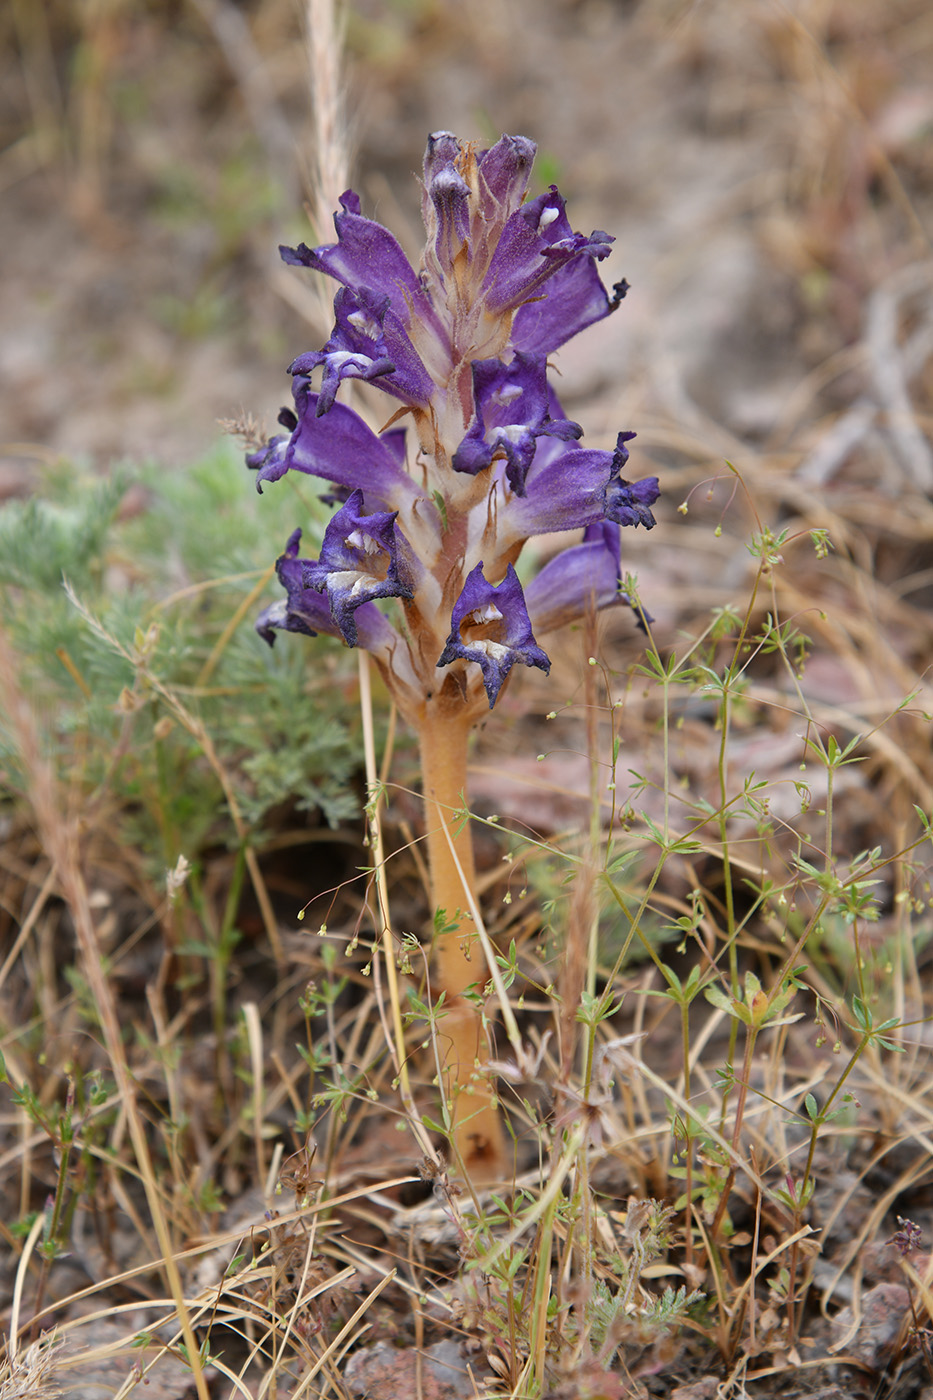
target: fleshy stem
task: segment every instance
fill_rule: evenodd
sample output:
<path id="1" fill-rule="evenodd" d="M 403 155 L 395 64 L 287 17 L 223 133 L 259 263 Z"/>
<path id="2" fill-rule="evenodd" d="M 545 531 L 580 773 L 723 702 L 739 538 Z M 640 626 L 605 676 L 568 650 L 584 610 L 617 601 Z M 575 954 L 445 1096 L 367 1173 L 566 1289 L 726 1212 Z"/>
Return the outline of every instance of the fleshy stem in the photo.
<path id="1" fill-rule="evenodd" d="M 478 940 L 469 911 L 475 887 L 475 863 L 469 822 L 461 819 L 467 782 L 467 749 L 472 720 L 456 698 L 443 693 L 427 701 L 418 724 L 426 815 L 427 844 L 433 908 L 441 913 L 441 926 L 436 945 L 436 975 L 445 998 L 441 1031 L 444 1046 L 445 1096 L 451 1104 L 453 1152 L 456 1160 L 474 1183 L 502 1176 L 506 1160 L 504 1137 L 494 1091 L 477 1070 L 483 1058 L 482 1013 L 462 995 L 469 987 L 486 982 L 482 956 L 476 956 Z"/>

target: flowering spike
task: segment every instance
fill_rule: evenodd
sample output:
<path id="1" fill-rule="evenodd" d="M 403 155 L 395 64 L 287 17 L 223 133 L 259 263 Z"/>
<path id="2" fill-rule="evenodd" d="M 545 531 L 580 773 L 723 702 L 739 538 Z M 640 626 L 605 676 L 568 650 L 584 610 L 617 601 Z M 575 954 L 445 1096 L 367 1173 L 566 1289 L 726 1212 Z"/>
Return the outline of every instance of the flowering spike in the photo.
<path id="1" fill-rule="evenodd" d="M 494 706 L 499 693 L 513 665 L 517 662 L 550 672 L 550 660 L 535 642 L 522 588 L 513 566 L 509 563 L 503 582 L 495 586 L 486 581 L 481 561 L 469 574 L 453 610 L 451 631 L 437 665 L 444 666 L 458 660 L 474 662 L 480 666 L 490 709 Z"/>
<path id="2" fill-rule="evenodd" d="M 550 661 L 534 637 L 596 609 L 628 601 L 621 580 L 621 526 L 653 528 L 658 482 L 625 478 L 630 433 L 619 434 L 613 451 L 581 445 L 581 427 L 567 419 L 548 380 L 548 358 L 576 333 L 613 312 L 628 290 L 624 279 L 607 292 L 598 270 L 613 241 L 607 233 L 575 233 L 556 187 L 526 200 L 535 147 L 525 136 L 505 136 L 485 150 L 441 130 L 429 137 L 423 168 L 424 253 L 416 271 L 389 230 L 364 215 L 352 190 L 341 196 L 333 244 L 281 250 L 285 262 L 335 279 L 335 324 L 326 345 L 299 356 L 291 365 L 293 406 L 281 412 L 278 432 L 247 457 L 260 488 L 294 470 L 316 476 L 324 485 L 322 498 L 335 507 L 317 560 L 299 559 L 300 531 L 292 536 L 276 567 L 286 598 L 266 609 L 257 625 L 268 642 L 280 630 L 331 634 L 371 651 L 398 709 L 419 733 L 426 805 L 428 854 L 435 908 L 470 908 L 473 865 L 469 829 L 454 819 L 462 802 L 470 727 L 496 703 L 516 663 L 549 672 Z M 463 929 L 438 935 L 436 980 L 446 996 L 444 1081 L 453 1091 L 454 1152 L 477 1175 L 495 1175 L 506 1159 L 491 1092 L 472 1073 L 482 1049 L 480 1016 L 462 994 L 485 975 Z M 362 379 L 399 401 L 400 425 L 378 434 L 337 397 L 345 379 Z M 514 566 L 526 542 L 538 535 L 583 531 L 522 587 Z M 393 627 L 383 608 L 402 612 L 402 626 Z"/>

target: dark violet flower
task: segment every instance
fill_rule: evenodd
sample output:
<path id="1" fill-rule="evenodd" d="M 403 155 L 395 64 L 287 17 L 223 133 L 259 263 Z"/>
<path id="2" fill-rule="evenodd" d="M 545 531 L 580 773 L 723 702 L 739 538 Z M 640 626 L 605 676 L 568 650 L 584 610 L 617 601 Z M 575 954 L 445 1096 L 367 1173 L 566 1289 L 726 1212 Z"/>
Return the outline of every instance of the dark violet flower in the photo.
<path id="1" fill-rule="evenodd" d="M 336 214 L 334 220 L 339 242 L 312 250 L 302 243 L 297 249 L 279 247 L 284 262 L 323 272 L 352 289 L 362 289 L 387 298 L 401 319 L 406 319 L 408 306 L 417 311 L 429 311 L 423 290 L 413 269 L 395 237 L 380 224 L 361 216 L 359 198 L 352 190 L 341 195 L 342 212 Z"/>
<path id="2" fill-rule="evenodd" d="M 316 409 L 318 417 L 331 408 L 340 383 L 347 377 L 369 381 L 404 401 L 423 406 L 430 402 L 435 386 L 386 298 L 362 288 L 358 292 L 342 286 L 335 296 L 336 325 L 330 339 L 321 352 L 310 352 L 298 357 L 289 368 L 292 374 L 309 375 L 321 364 L 325 367 Z"/>
<path id="3" fill-rule="evenodd" d="M 307 378 L 299 377 L 293 381 L 296 410 L 294 431 L 286 441 L 280 435 L 272 439 L 265 454 L 251 453 L 248 465 L 258 465 L 257 488 L 265 481 L 276 481 L 291 469 L 318 476 L 341 488 L 362 489 L 368 502 L 391 510 L 410 505 L 422 495 L 405 468 L 405 444 L 402 430 L 376 435 L 355 412 L 338 403 L 323 418 L 317 415 L 318 396 L 309 391 Z"/>
<path id="4" fill-rule="evenodd" d="M 549 192 L 524 205 L 511 216 L 502 233 L 483 283 L 484 300 L 490 312 L 514 311 L 539 294 L 546 283 L 562 269 L 570 265 L 584 265 L 586 260 L 600 260 L 609 254 L 613 238 L 599 230 L 588 237 L 573 232 L 566 217 L 564 201 L 553 185 Z"/>
<path id="5" fill-rule="evenodd" d="M 335 636 L 341 636 L 341 630 L 330 609 L 327 598 L 318 591 L 306 586 L 303 581 L 307 561 L 299 560 L 298 553 L 302 532 L 299 527 L 289 538 L 285 551 L 276 562 L 277 577 L 286 590 L 286 598 L 275 602 L 264 610 L 256 620 L 256 630 L 270 646 L 274 644 L 276 631 L 298 632 L 313 637 L 320 632 Z M 375 653 L 391 649 L 395 635 L 394 630 L 374 604 L 363 604 L 354 614 L 358 644 Z"/>
<path id="6" fill-rule="evenodd" d="M 278 564 L 288 601 L 266 611 L 260 623 L 268 640 L 276 630 L 330 632 L 374 651 L 392 695 L 415 725 L 438 690 L 437 666 L 446 667 L 439 691 L 471 719 L 494 703 L 515 663 L 549 669 L 533 634 L 623 600 L 620 548 L 621 526 L 653 527 L 658 480 L 629 481 L 624 475 L 631 433 L 620 433 L 614 450 L 583 446 L 580 426 L 568 420 L 548 380 L 548 358 L 575 333 L 615 310 L 628 288 L 623 279 L 609 293 L 597 270 L 613 243 L 608 234 L 574 232 L 557 188 L 525 200 L 536 148 L 527 138 L 505 136 L 485 150 L 442 131 L 430 136 L 424 160 L 422 204 L 427 240 L 417 272 L 390 231 L 364 215 L 352 190 L 341 196 L 334 244 L 281 250 L 284 261 L 336 280 L 334 331 L 323 348 L 298 356 L 291 366 L 294 405 L 279 416 L 281 430 L 248 458 L 260 488 L 294 470 L 318 477 L 324 485 L 323 499 L 336 506 L 317 560 L 298 560 L 295 539 Z M 364 380 L 400 401 L 387 431 L 378 433 L 336 397 L 345 379 Z M 514 568 L 525 542 L 541 534 L 578 532 L 583 535 L 547 563 L 523 592 Z M 404 607 L 404 624 L 395 630 L 380 607 L 394 597 Z"/>
<path id="7" fill-rule="evenodd" d="M 470 573 L 453 608 L 451 633 L 436 665 L 445 666 L 456 660 L 476 663 L 481 669 L 490 709 L 494 706 L 499 693 L 511 669 L 517 662 L 550 672 L 550 660 L 535 642 L 522 588 L 513 566 L 509 565 L 503 582 L 495 586 L 486 581 L 481 561 Z"/>
<path id="8" fill-rule="evenodd" d="M 505 475 L 511 490 L 524 496 L 526 475 L 535 453 L 537 437 L 545 435 L 565 440 L 575 440 L 582 436 L 582 428 L 566 419 L 550 419 L 545 357 L 519 351 L 508 365 L 497 359 L 473 361 L 472 367 L 475 413 L 473 423 L 451 460 L 454 470 L 474 475 L 488 467 L 497 455 L 506 461 Z"/>
<path id="9" fill-rule="evenodd" d="M 606 519 L 621 525 L 643 525 L 650 530 L 655 522 L 649 507 L 660 495 L 657 478 L 652 477 L 633 484 L 620 477 L 621 468 L 628 460 L 627 443 L 635 434 L 622 433 L 614 453 L 570 445 L 545 437 L 539 439 L 522 498 L 512 499 L 500 514 L 500 532 L 503 539 L 515 540 L 526 539 L 535 535 L 586 527 Z"/>
<path id="10" fill-rule="evenodd" d="M 319 560 L 302 563 L 302 588 L 326 592 L 332 614 L 344 639 L 352 646 L 357 645 L 356 611 L 364 604 L 380 598 L 412 598 L 411 568 L 404 556 L 404 543 L 395 526 L 397 512 L 381 512 L 363 515 L 363 493 L 357 489 L 335 514 L 326 528 Z"/>

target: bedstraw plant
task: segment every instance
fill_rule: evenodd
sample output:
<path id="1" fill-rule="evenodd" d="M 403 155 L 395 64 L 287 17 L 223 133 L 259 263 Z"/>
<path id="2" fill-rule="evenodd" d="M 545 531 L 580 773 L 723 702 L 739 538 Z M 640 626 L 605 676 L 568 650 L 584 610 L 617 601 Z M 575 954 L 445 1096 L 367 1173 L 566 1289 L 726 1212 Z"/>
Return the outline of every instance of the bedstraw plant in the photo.
<path id="1" fill-rule="evenodd" d="M 504 136 L 487 151 L 441 131 L 430 136 L 424 158 L 422 207 L 427 241 L 417 272 L 387 228 L 361 215 L 359 198 L 349 190 L 341 198 L 333 245 L 280 249 L 284 260 L 338 281 L 333 334 L 321 350 L 301 355 L 291 364 L 294 403 L 278 419 L 286 430 L 249 453 L 259 489 L 295 470 L 322 478 L 335 507 L 317 560 L 300 557 L 301 529 L 294 531 L 275 568 L 287 596 L 264 611 L 256 626 L 271 644 L 278 630 L 339 636 L 371 654 L 399 711 L 418 735 L 426 813 L 431 892 L 438 927 L 434 987 L 443 997 L 444 1093 L 451 1103 L 454 1158 L 474 1180 L 501 1176 L 506 1166 L 503 1135 L 484 1063 L 482 1011 L 463 995 L 487 980 L 476 927 L 475 869 L 470 828 L 464 810 L 470 730 L 501 697 L 515 665 L 551 669 L 536 636 L 590 612 L 626 601 L 620 565 L 621 526 L 652 528 L 657 479 L 630 482 L 624 475 L 632 432 L 620 432 L 613 452 L 581 446 L 582 427 L 567 419 L 548 378 L 548 356 L 572 337 L 615 311 L 628 288 L 622 280 L 608 293 L 596 269 L 614 241 L 604 232 L 574 233 L 556 187 L 526 200 L 536 146 L 524 137 Z M 370 382 L 400 404 L 378 434 L 336 395 L 345 379 Z M 583 538 L 564 548 L 523 585 L 516 568 L 526 542 L 537 537 L 583 531 Z M 392 599 L 395 621 L 382 609 Z"/>

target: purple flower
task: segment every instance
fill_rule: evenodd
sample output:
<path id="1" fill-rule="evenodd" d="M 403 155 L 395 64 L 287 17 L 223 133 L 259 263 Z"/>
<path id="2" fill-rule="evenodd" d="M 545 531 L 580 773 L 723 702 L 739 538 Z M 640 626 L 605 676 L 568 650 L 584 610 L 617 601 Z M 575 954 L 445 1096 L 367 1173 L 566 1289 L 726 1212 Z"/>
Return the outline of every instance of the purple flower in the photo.
<path id="1" fill-rule="evenodd" d="M 302 588 L 326 592 L 333 618 L 347 643 L 354 647 L 357 643 L 356 611 L 364 604 L 379 598 L 397 597 L 412 598 L 411 569 L 404 556 L 404 543 L 396 529 L 396 512 L 379 512 L 363 516 L 363 492 L 356 489 L 332 518 L 325 531 L 319 560 L 302 563 Z"/>
<path id="2" fill-rule="evenodd" d="M 422 374 L 430 377 L 432 388 L 444 366 L 451 366 L 450 340 L 431 300 L 394 236 L 379 223 L 361 216 L 359 197 L 349 190 L 341 198 L 342 212 L 334 216 L 339 242 L 312 250 L 302 243 L 297 249 L 279 247 L 284 262 L 320 271 L 343 283 L 359 300 L 359 308 L 380 327 L 385 341 L 386 356 L 396 364 L 396 373 L 403 376 L 399 383 L 411 392 L 412 386 L 426 384 Z M 339 316 L 332 339 L 340 350 L 343 336 L 352 333 L 340 324 Z"/>
<path id="3" fill-rule="evenodd" d="M 454 470 L 474 475 L 490 466 L 496 456 L 506 460 L 506 477 L 512 490 L 521 496 L 525 494 L 525 479 L 535 452 L 537 438 L 542 435 L 552 436 L 564 441 L 582 437 L 582 428 L 566 419 L 550 419 L 545 356 L 518 352 L 508 366 L 498 359 L 472 361 L 475 414 L 473 423 L 451 460 Z"/>
<path id="4" fill-rule="evenodd" d="M 521 585 L 513 566 L 509 564 L 503 582 L 495 586 L 486 581 L 481 561 L 469 574 L 453 609 L 451 631 L 437 665 L 447 665 L 456 660 L 474 662 L 480 666 L 490 709 L 494 706 L 499 693 L 513 665 L 517 662 L 549 672 L 550 662 L 546 654 L 536 645 Z"/>
<path id="5" fill-rule="evenodd" d="M 565 202 L 552 185 L 549 192 L 524 205 L 511 216 L 503 230 L 483 283 L 484 300 L 488 311 L 514 311 L 540 293 L 545 284 L 562 269 L 571 265 L 585 266 L 588 260 L 600 260 L 609 254 L 613 238 L 598 230 L 588 237 L 573 232 L 565 214 Z"/>
<path id="6" fill-rule="evenodd" d="M 304 585 L 304 572 L 308 563 L 297 558 L 302 532 L 300 528 L 294 531 L 276 565 L 277 576 L 286 590 L 287 597 L 268 606 L 256 620 L 255 629 L 270 646 L 274 645 L 276 630 L 296 632 L 313 637 L 320 632 L 335 636 L 341 636 L 341 628 L 333 615 L 326 598 L 318 591 Z M 359 645 L 377 654 L 391 649 L 396 636 L 394 630 L 374 604 L 363 603 L 355 612 L 353 619 Z"/>
<path id="7" fill-rule="evenodd" d="M 316 409 L 318 417 L 330 409 L 343 378 L 357 378 L 376 383 L 378 387 L 411 404 L 428 405 L 434 390 L 434 385 L 391 306 L 389 299 L 363 288 L 356 291 L 341 286 L 335 297 L 336 324 L 331 337 L 322 350 L 301 355 L 290 366 L 290 373 L 309 376 L 319 364 L 325 368 Z"/>
<path id="8" fill-rule="evenodd" d="M 621 530 L 614 522 L 603 520 L 586 528 L 582 543 L 565 549 L 546 563 L 525 589 L 525 599 L 533 628 L 537 633 L 553 630 L 583 616 L 589 606 L 598 611 L 617 603 L 633 604 L 623 587 L 620 560 Z M 643 627 L 642 616 L 639 611 L 638 626 Z M 653 620 L 645 614 L 648 623 Z"/>
<path id="9" fill-rule="evenodd" d="M 614 453 L 565 446 L 545 438 L 539 441 L 527 479 L 524 498 L 511 501 L 503 515 L 503 533 L 514 539 L 525 539 L 534 535 L 590 526 L 605 519 L 624 526 L 640 524 L 650 530 L 656 522 L 649 508 L 660 495 L 657 478 L 651 477 L 632 484 L 619 475 L 629 456 L 626 444 L 635 434 L 619 433 Z"/>
<path id="10" fill-rule="evenodd" d="M 342 488 L 362 489 L 369 502 L 391 510 L 410 505 L 422 495 L 405 468 L 405 435 L 403 429 L 376 435 L 355 412 L 338 403 L 323 418 L 317 415 L 318 396 L 310 392 L 307 377 L 297 376 L 292 382 L 297 413 L 284 409 L 280 422 L 286 413 L 294 426 L 288 440 L 279 435 L 270 440 L 264 453 L 251 453 L 247 464 L 257 468 L 257 489 L 266 481 L 277 481 L 291 469 L 318 476 Z"/>
<path id="11" fill-rule="evenodd" d="M 304 266 L 323 272 L 352 289 L 362 288 L 388 300 L 402 322 L 406 322 L 411 314 L 431 315 L 430 305 L 417 277 L 397 240 L 381 225 L 360 215 L 360 198 L 352 191 L 346 191 L 341 197 L 342 212 L 335 214 L 334 221 L 339 241 L 311 250 L 303 243 L 296 249 L 280 247 L 281 259 L 291 265 Z"/>

